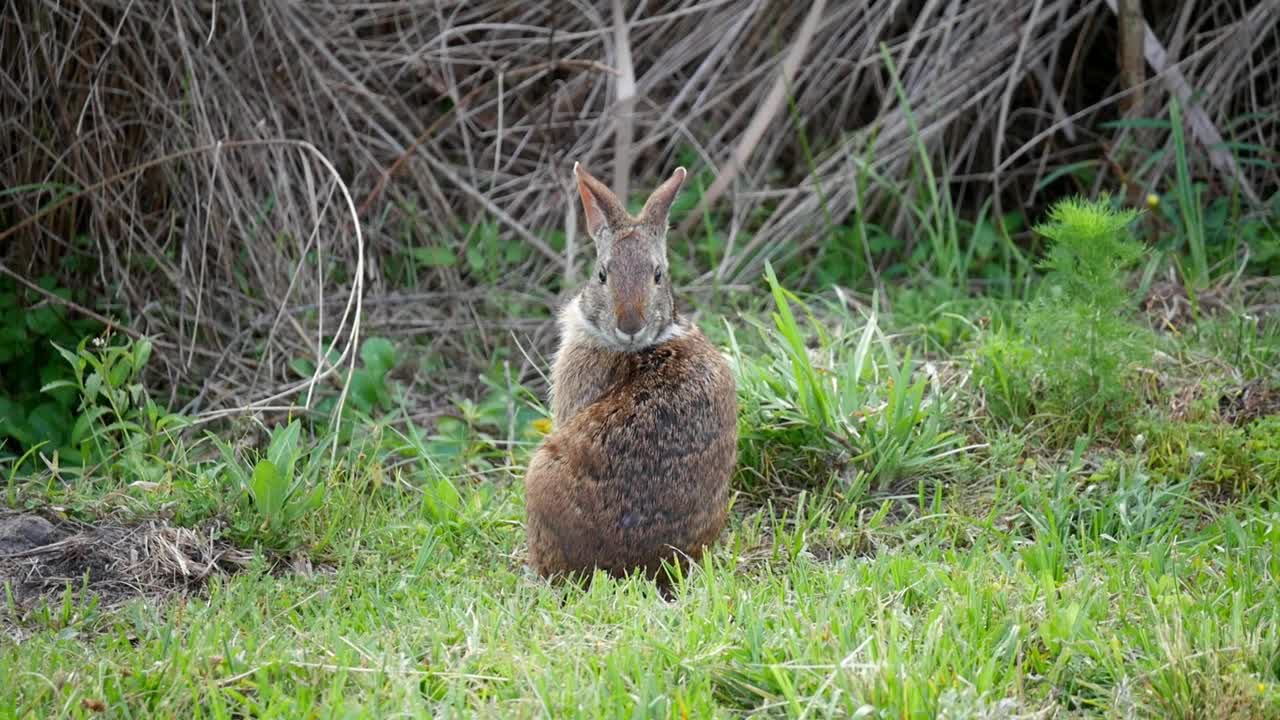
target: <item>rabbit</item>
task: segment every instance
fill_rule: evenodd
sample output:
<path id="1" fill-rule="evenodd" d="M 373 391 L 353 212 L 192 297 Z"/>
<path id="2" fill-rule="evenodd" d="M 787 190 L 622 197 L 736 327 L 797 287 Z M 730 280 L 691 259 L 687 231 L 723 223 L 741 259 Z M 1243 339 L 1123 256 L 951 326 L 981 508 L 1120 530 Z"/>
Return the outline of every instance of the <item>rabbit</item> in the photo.
<path id="1" fill-rule="evenodd" d="M 637 217 L 603 184 L 575 162 L 576 183 L 596 251 L 595 272 L 559 314 L 560 341 L 551 374 L 552 430 L 532 456 L 525 475 L 527 564 L 543 578 L 588 577 L 597 568 L 617 578 L 636 572 L 669 584 L 663 563 L 696 562 L 721 534 L 728 516 L 729 484 L 737 463 L 737 385 L 726 358 L 708 341 L 696 325 L 676 313 L 666 257 L 669 209 L 686 177 L 682 167 L 652 193 Z"/>

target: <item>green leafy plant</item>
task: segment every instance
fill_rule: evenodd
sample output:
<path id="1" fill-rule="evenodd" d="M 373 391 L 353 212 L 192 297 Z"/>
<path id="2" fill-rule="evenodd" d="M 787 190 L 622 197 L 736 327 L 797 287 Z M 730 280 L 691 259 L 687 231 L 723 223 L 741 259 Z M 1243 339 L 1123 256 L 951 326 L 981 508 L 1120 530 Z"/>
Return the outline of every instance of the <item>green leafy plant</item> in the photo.
<path id="1" fill-rule="evenodd" d="M 389 340 L 379 337 L 371 337 L 362 344 L 360 355 L 363 364 L 351 377 L 349 392 L 349 400 L 355 408 L 366 414 L 371 414 L 377 410 L 387 411 L 391 408 L 392 399 L 388 381 L 388 373 L 399 363 L 399 357 L 394 346 Z"/>
<path id="2" fill-rule="evenodd" d="M 424 477 L 439 472 L 483 473 L 517 464 L 516 450 L 539 435 L 538 422 L 546 416 L 534 394 L 511 378 L 509 349 L 498 349 L 488 370 L 480 378 L 485 389 L 478 399 L 459 396 L 452 398 L 453 411 L 438 418 L 430 429 L 421 428 L 412 419 L 410 409 L 405 407 L 403 393 L 391 373 L 402 361 L 402 354 L 388 338 L 370 337 L 361 344 L 359 365 L 351 375 L 350 387 L 338 431 L 339 444 L 349 444 L 359 435 L 365 447 L 379 456 L 425 463 Z M 340 388 L 324 387 L 325 396 L 316 405 L 312 426 L 318 432 L 328 432 Z M 299 377 L 309 377 L 316 369 L 310 359 L 296 359 L 290 364 Z"/>
<path id="3" fill-rule="evenodd" d="M 468 235 L 463 244 L 464 250 L 465 268 L 480 281 L 488 285 L 495 284 L 509 271 L 527 261 L 532 251 L 529 243 L 514 241 L 500 236 L 498 223 L 485 220 L 468 227 Z"/>
<path id="4" fill-rule="evenodd" d="M 52 346 L 63 362 L 56 362 L 69 375 L 42 385 L 41 394 L 53 399 L 39 406 L 23 420 L 19 410 L 9 405 L 6 425 L 30 444 L 28 456 L 36 447 L 56 476 L 87 477 L 91 475 L 126 478 L 133 482 L 156 483 L 169 476 L 174 464 L 167 451 L 173 446 L 175 434 L 188 425 L 188 418 L 165 410 L 151 399 L 140 379 L 150 358 L 152 345 L 146 338 L 136 340 L 94 336 L 84 338 L 71 349 L 56 345 Z M 31 463 L 33 471 L 41 463 Z M 11 497 L 15 483 L 10 481 Z M 14 474 L 22 463 L 14 465 Z"/>
<path id="5" fill-rule="evenodd" d="M 438 419 L 432 432 L 415 440 L 418 454 L 441 471 L 484 473 L 519 463 L 516 450 L 531 448 L 538 438 L 550 428 L 546 410 L 532 392 L 511 377 L 507 353 L 499 354 L 481 379 L 485 389 L 477 402 L 463 396 L 453 398 L 454 411 Z"/>
<path id="6" fill-rule="evenodd" d="M 368 416 L 391 410 L 394 405 L 395 398 L 389 374 L 399 363 L 401 358 L 393 343 L 385 338 L 376 336 L 364 339 L 359 351 L 360 363 L 351 376 L 349 390 L 344 411 L 349 413 L 353 411 Z M 329 415 L 336 409 L 340 387 L 328 387 L 323 389 L 326 394 L 315 404 L 316 412 Z M 309 378 L 316 373 L 316 364 L 311 358 L 296 358 L 290 362 L 291 369 L 301 378 Z M 328 358 L 329 364 L 336 364 L 340 357 L 335 349 Z M 344 371 L 339 378 L 345 381 L 346 375 Z"/>
<path id="7" fill-rule="evenodd" d="M 283 551 L 291 550 L 298 545 L 298 525 L 308 515 L 320 507 L 324 497 L 325 485 L 316 479 L 327 455 L 316 450 L 304 451 L 300 446 L 301 424 L 296 418 L 286 426 L 273 428 L 266 454 L 247 468 L 237 459 L 231 448 L 217 438 L 212 437 L 222 450 L 225 470 L 234 485 L 242 490 L 242 499 L 232 533 L 242 540 L 253 540 L 273 549 Z"/>
<path id="8" fill-rule="evenodd" d="M 112 461 L 118 468 L 126 467 L 144 480 L 155 480 L 161 469 L 159 457 L 175 433 L 188 425 L 188 418 L 168 411 L 153 401 L 141 381 L 141 375 L 151 357 L 152 347 L 149 339 L 127 340 L 115 345 L 102 338 L 86 339 L 77 344 L 75 352 L 59 347 L 58 351 L 71 367 L 74 380 L 57 381 L 45 386 L 44 391 L 55 392 L 64 387 L 74 389 L 80 398 L 79 414 L 71 430 L 71 443 L 78 444 L 80 461 L 87 462 Z"/>
<path id="9" fill-rule="evenodd" d="M 77 394 L 63 382 L 72 379 L 72 368 L 62 361 L 55 344 L 72 348 L 83 338 L 94 335 L 102 328 L 99 322 L 70 316 L 63 305 L 51 302 L 16 286 L 6 277 L 0 276 L 0 457 L 5 456 L 6 440 L 11 443 L 7 449 L 19 452 L 42 445 L 47 453 L 56 451 L 69 462 L 77 461 L 77 443 L 72 441 L 72 428 L 75 423 Z M 69 288 L 58 286 L 53 277 L 44 277 L 37 280 L 37 285 L 63 299 L 71 299 L 72 293 Z"/>

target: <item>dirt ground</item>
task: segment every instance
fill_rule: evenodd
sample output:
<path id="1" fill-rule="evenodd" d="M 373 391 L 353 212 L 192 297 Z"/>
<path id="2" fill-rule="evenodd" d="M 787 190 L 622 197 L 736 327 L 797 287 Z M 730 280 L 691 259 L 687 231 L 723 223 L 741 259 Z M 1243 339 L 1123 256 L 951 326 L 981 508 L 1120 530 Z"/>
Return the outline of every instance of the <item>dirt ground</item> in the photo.
<path id="1" fill-rule="evenodd" d="M 68 590 L 97 600 L 100 606 L 111 606 L 138 597 L 155 598 L 197 592 L 212 575 L 233 573 L 247 565 L 251 553 L 214 539 L 211 530 L 176 527 L 155 519 L 129 525 L 108 522 L 92 525 L 59 516 L 52 512 L 16 512 L 0 509 L 0 627 L 14 632 L 27 613 L 45 601 L 58 599 Z"/>

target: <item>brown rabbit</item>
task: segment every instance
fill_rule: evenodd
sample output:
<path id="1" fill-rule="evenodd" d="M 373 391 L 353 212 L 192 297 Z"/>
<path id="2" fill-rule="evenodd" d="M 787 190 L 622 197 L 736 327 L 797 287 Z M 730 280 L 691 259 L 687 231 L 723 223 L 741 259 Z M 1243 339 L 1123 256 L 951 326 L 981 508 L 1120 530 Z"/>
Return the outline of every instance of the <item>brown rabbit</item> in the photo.
<path id="1" fill-rule="evenodd" d="M 655 578 L 664 561 L 696 560 L 716 540 L 726 523 L 729 481 L 737 460 L 737 402 L 735 381 L 725 359 L 694 324 L 676 314 L 667 272 L 666 243 L 669 209 L 687 173 L 681 168 L 651 194 L 638 218 L 631 215 L 608 188 L 575 163 L 574 172 L 597 257 L 593 276 L 559 315 L 561 339 L 551 377 L 553 430 L 531 459 L 525 479 L 529 564 L 543 576 L 587 575 L 597 567 L 617 577 L 637 570 Z"/>

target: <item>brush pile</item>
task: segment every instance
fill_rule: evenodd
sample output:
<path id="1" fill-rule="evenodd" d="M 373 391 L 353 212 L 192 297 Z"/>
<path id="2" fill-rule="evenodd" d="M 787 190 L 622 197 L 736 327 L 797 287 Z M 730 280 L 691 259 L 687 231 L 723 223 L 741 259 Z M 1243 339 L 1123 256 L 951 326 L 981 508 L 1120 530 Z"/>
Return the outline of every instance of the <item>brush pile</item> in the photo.
<path id="1" fill-rule="evenodd" d="M 858 211 L 911 242 L 925 167 L 961 208 L 1034 212 L 1065 192 L 1161 191 L 1174 166 L 1169 131 L 1148 123 L 1106 124 L 1126 117 L 1166 118 L 1170 97 L 1182 101 L 1197 175 L 1213 188 L 1239 188 L 1244 202 L 1258 206 L 1280 189 L 1280 2 L 1209 0 L 1165 4 L 1127 26 L 1146 35 L 1144 67 L 1121 68 L 1117 0 L 1009 2 L 788 2 L 780 0 L 508 1 L 233 3 L 142 0 L 25 0 L 0 10 L 0 261 L 8 276 L 92 288 L 93 304 L 131 330 L 158 338 L 155 383 L 173 389 L 177 407 L 196 414 L 294 403 L 312 379 L 290 369 L 290 361 L 305 357 L 323 369 L 354 354 L 353 333 L 426 337 L 456 371 L 421 380 L 415 391 L 432 398 L 481 366 L 512 331 L 541 350 L 552 341 L 545 311 L 590 255 L 575 219 L 570 169 L 576 159 L 621 190 L 649 187 L 677 162 L 714 169 L 716 179 L 704 195 L 734 248 L 694 286 L 753 284 L 764 262 L 812 252 L 829 226 Z M 481 253 L 486 235 L 524 250 L 494 259 Z M 1087 182 L 1061 169 L 1087 162 Z"/>

